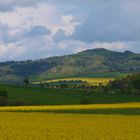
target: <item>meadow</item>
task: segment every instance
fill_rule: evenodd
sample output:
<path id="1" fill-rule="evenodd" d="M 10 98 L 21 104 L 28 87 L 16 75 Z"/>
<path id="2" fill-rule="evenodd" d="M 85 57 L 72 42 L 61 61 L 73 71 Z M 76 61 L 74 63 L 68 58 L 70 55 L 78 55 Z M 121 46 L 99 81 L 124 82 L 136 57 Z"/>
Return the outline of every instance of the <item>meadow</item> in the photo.
<path id="1" fill-rule="evenodd" d="M 77 76 L 80 78 L 80 77 L 83 78 L 110 78 L 114 79 L 117 78 L 121 78 L 125 77 L 129 74 L 130 74 L 132 73 L 128 73 L 116 72 L 107 72 L 103 73 L 98 73 L 86 75 Z"/>
<path id="2" fill-rule="evenodd" d="M 124 104 L 106 104 L 104 105 L 100 104 L 92 105 L 88 105 L 58 106 L 32 106 L 26 107 L 28 106 L 22 107 L 1 107 L 0 110 L 0 125 L 0 138 L 3 140 L 43 140 L 97 140 L 113 140 L 111 139 L 120 140 L 136 140 L 140 139 L 140 133 L 139 135 L 140 127 L 140 114 L 133 114 L 133 110 L 137 109 L 137 113 L 140 112 L 140 103 L 126 103 Z M 99 109 L 103 110 L 112 109 L 109 114 L 105 114 L 102 112 L 93 112 L 91 113 L 85 111 L 87 110 L 99 110 Z M 113 111 L 119 109 L 123 112 L 128 109 L 129 114 L 119 114 L 119 112 L 113 113 Z M 81 114 L 80 112 L 83 110 L 86 110 Z M 75 112 L 70 112 L 73 110 Z"/>
<path id="3" fill-rule="evenodd" d="M 50 78 L 45 79 L 47 78 L 43 78 L 48 76 L 40 77 L 31 77 L 31 78 L 34 82 L 37 81 L 45 81 L 52 80 L 65 79 L 69 79 L 67 78 L 72 79 L 74 79 L 72 78 L 76 79 L 79 78 L 77 79 L 81 78 L 84 79 L 82 78 L 86 79 L 90 78 L 88 79 L 104 79 L 102 78 L 109 79 L 122 78 L 127 76 L 128 75 L 132 73 L 115 72 L 104 72 L 106 73 L 101 73 L 89 74 L 85 75 L 71 76 L 67 76 L 63 75 L 62 77 Z"/>
<path id="4" fill-rule="evenodd" d="M 23 101 L 25 104 L 30 105 L 76 105 L 80 104 L 80 102 L 81 100 L 89 98 L 86 93 L 85 90 L 69 89 L 51 89 L 36 87 L 27 87 L 11 85 L 0 85 L 0 90 L 6 90 L 8 93 L 8 99 L 10 102 L 15 101 Z M 135 96 L 137 95 L 118 94 L 99 94 L 93 93 L 90 95 L 91 103 L 96 104 L 106 104 L 119 103 L 136 102 L 140 102 L 140 97 L 139 95 Z"/>

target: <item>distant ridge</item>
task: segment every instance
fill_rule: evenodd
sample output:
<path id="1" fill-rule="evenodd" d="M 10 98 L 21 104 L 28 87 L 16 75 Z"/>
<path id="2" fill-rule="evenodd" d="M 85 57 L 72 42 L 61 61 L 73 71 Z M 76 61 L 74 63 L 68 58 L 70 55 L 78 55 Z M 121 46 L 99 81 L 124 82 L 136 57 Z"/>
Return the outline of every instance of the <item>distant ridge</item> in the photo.
<path id="1" fill-rule="evenodd" d="M 128 54 L 133 54 L 135 53 L 128 50 L 127 50 L 123 53 Z"/>
<path id="2" fill-rule="evenodd" d="M 13 62 L 6 62 L 0 63 L 0 81 L 2 82 L 21 81 L 24 77 L 28 77 L 32 79 L 33 80 L 38 80 L 54 78 L 63 77 L 67 77 L 85 75 L 91 75 L 96 73 L 113 72 L 133 72 L 140 71 L 140 54 L 136 54 L 130 51 L 120 52 L 113 51 L 102 48 L 98 48 L 96 49 L 86 50 L 72 55 L 58 56 L 32 61 L 32 60 L 17 62 L 11 61 Z"/>
<path id="3" fill-rule="evenodd" d="M 113 50 L 109 50 L 104 48 L 95 48 L 95 49 L 88 49 L 88 50 L 84 50 L 84 51 L 79 52 L 81 54 L 81 53 L 88 53 L 88 52 L 97 53 L 97 54 L 107 53 L 108 54 L 108 53 L 119 53 L 122 54 L 125 53 L 125 54 L 136 54 L 136 53 L 133 52 L 132 51 L 126 50 L 124 52 L 121 52 L 121 51 L 113 51 Z M 138 54 L 138 53 L 137 54 Z"/>

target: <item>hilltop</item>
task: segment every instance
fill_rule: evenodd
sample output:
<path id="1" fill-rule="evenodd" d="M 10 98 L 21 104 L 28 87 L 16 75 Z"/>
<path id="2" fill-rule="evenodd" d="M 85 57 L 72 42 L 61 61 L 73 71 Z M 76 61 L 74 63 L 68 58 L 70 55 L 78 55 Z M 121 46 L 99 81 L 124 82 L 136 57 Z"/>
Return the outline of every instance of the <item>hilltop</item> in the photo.
<path id="1" fill-rule="evenodd" d="M 56 56 L 43 59 L 36 60 L 20 61 L 18 62 L 14 61 L 8 62 L 4 62 L 0 63 L 0 81 L 3 82 L 7 82 L 13 81 L 17 82 L 26 77 L 28 77 L 33 80 L 38 80 L 67 77 L 81 76 L 92 75 L 97 73 L 114 72 L 121 72 L 125 73 L 132 72 L 139 72 L 140 70 L 140 54 L 137 54 L 129 51 L 121 52 L 117 52 L 101 48 L 97 48 L 99 49 L 93 49 L 80 52 L 76 54 L 70 55 L 60 56 Z"/>

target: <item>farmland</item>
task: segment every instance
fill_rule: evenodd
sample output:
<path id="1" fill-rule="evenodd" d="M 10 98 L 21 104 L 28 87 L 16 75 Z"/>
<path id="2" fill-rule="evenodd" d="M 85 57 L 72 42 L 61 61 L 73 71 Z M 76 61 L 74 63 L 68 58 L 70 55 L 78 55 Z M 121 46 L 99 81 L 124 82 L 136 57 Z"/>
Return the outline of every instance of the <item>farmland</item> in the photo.
<path id="1" fill-rule="evenodd" d="M 79 80 L 86 81 L 88 84 L 95 85 L 100 83 L 105 84 L 106 84 L 111 80 L 113 80 L 113 78 L 63 78 L 63 79 L 49 80 L 46 82 L 52 82 L 65 81 L 69 81 L 74 80 L 72 81 Z M 45 82 L 44 80 L 43 82 Z"/>
<path id="2" fill-rule="evenodd" d="M 83 99 L 89 98 L 86 94 L 84 90 L 68 89 L 62 89 L 64 90 L 58 89 L 49 89 L 37 87 L 26 87 L 11 85 L 0 85 L 0 89 L 2 90 L 6 90 L 8 93 L 8 98 L 10 101 L 10 102 L 19 100 L 25 102 L 25 104 L 30 105 L 71 105 L 80 104 L 80 101 Z M 140 98 L 138 94 L 136 97 L 136 95 L 118 94 L 102 94 L 92 93 L 90 96 L 91 100 L 93 104 L 116 103 L 138 102 L 140 102 Z"/>
<path id="3" fill-rule="evenodd" d="M 123 79 L 119 79 L 116 83 L 113 81 L 116 85 L 121 81 L 121 86 L 124 84 L 131 83 L 126 80 L 131 80 L 133 86 L 132 90 L 127 91 L 132 91 L 134 90 L 136 94 L 127 92 L 125 93 L 122 92 L 118 93 L 119 90 L 117 88 L 115 94 L 107 92 L 99 92 L 102 88 L 108 86 L 95 86 L 96 88 L 91 89 L 91 94 L 87 95 L 86 90 L 88 89 L 76 88 L 51 88 L 35 86 L 8 85 L 0 85 L 0 90 L 8 92 L 8 106 L 0 107 L 0 119 L 3 121 L 0 121 L 0 138 L 4 140 L 56 140 L 109 140 L 115 139 L 116 140 L 140 140 L 140 133 L 139 135 L 140 128 L 140 106 L 139 83 L 134 79 L 139 77 L 139 75 L 135 75 L 132 77 L 127 77 Z M 94 79 L 92 78 L 84 78 L 91 84 L 101 82 L 106 83 L 105 79 L 101 78 Z M 19 106 L 11 106 L 13 101 L 21 101 L 25 103 L 25 105 Z M 90 99 L 90 104 L 83 104 L 80 100 L 88 100 Z M 135 81 L 135 85 L 133 85 L 133 81 Z M 74 78 L 69 80 L 75 80 Z"/>
<path id="4" fill-rule="evenodd" d="M 140 116 L 137 114 L 133 114 L 133 110 L 137 109 L 137 113 L 140 113 L 140 103 L 125 103 L 127 104 L 99 105 L 101 104 L 95 105 L 79 106 L 46 106 L 42 107 L 38 106 L 34 107 L 0 107 L 0 119 L 4 121 L 0 121 L 0 132 L 1 130 L 0 137 L 2 139 L 19 140 L 47 140 L 45 139 L 52 140 L 67 140 L 65 139 L 74 140 L 88 140 L 99 139 L 103 140 L 105 139 L 110 140 L 114 139 L 119 140 L 121 139 L 134 140 L 140 139 L 140 133 L 139 135 L 140 127 Z M 105 109 L 105 110 L 109 109 L 113 109 L 107 116 L 102 112 L 98 113 L 96 112 L 88 113 L 90 112 L 85 112 L 81 114 L 80 112 L 68 112 L 71 110 L 80 111 L 85 110 L 85 111 L 90 109 L 91 110 Z M 113 111 L 118 109 L 123 109 L 121 115 L 119 112 L 113 113 Z M 122 114 L 126 109 L 130 114 Z M 57 110 L 61 111 L 63 112 L 54 112 Z M 53 112 L 46 112 L 50 110 Z"/>
<path id="5" fill-rule="evenodd" d="M 0 140 L 140 140 L 140 15 L 140 0 L 47 0 L 0 0 Z"/>
<path id="6" fill-rule="evenodd" d="M 79 80 L 86 81 L 90 83 L 92 83 L 101 82 L 99 83 L 108 82 L 110 80 L 112 80 L 116 78 L 121 78 L 126 76 L 130 73 L 111 72 L 107 72 L 105 73 L 89 74 L 85 75 L 73 76 L 74 77 L 70 76 L 64 77 L 64 75 L 62 79 L 62 77 L 47 79 L 43 79 L 45 80 L 38 79 L 39 82 L 35 82 L 35 83 L 44 82 L 54 82 L 62 80 Z"/>
<path id="7" fill-rule="evenodd" d="M 31 106 L 11 107 L 0 107 L 0 112 L 43 112 L 60 113 L 67 113 L 90 114 L 116 114 L 129 115 L 133 114 L 138 115 L 140 115 L 140 103 L 118 103 L 116 104 L 101 104 L 83 105 L 64 105 L 58 106 L 60 105 L 46 106 Z"/>
<path id="8" fill-rule="evenodd" d="M 108 115 L 110 116 L 104 115 L 91 115 L 67 114 L 37 113 L 0 113 L 0 119 L 3 120 L 0 124 L 0 138 L 4 140 L 47 140 L 67 140 L 65 139 L 72 140 L 91 140 L 95 139 L 106 140 L 113 140 L 111 139 L 120 140 L 133 140 L 131 139 L 136 140 L 140 139 L 140 133 L 139 135 L 140 127 L 140 117 L 138 116 L 134 116 Z"/>

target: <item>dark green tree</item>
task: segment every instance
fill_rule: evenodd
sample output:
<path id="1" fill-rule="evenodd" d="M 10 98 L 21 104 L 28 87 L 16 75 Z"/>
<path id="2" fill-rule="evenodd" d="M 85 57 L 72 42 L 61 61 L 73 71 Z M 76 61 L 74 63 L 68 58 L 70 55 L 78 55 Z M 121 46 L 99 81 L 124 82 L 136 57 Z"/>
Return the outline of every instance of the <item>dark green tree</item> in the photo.
<path id="1" fill-rule="evenodd" d="M 7 101 L 8 95 L 6 91 L 0 91 L 0 106 L 6 106 L 8 103 L 8 99 Z"/>
<path id="2" fill-rule="evenodd" d="M 29 86 L 30 82 L 28 78 L 26 78 L 23 80 L 23 84 L 26 86 Z"/>
<path id="3" fill-rule="evenodd" d="M 136 89 L 140 90 L 140 79 L 137 79 L 133 81 L 133 87 Z"/>

